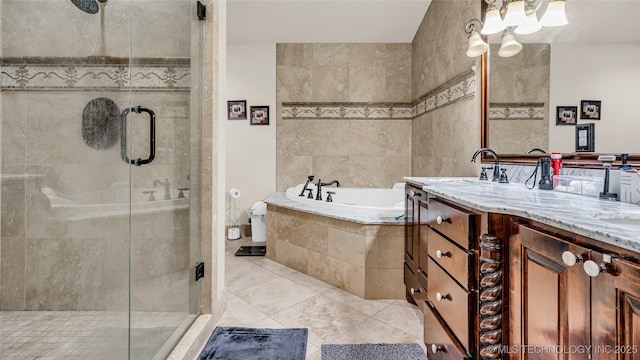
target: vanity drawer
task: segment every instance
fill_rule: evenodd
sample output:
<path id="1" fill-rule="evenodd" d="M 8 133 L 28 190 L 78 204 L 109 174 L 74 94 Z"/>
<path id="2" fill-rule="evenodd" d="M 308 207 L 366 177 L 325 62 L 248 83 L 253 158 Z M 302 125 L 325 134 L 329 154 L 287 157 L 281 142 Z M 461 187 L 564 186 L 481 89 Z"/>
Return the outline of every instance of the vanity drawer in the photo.
<path id="1" fill-rule="evenodd" d="M 472 249 L 475 245 L 475 240 L 474 236 L 475 219 L 476 215 L 457 208 L 455 208 L 442 202 L 437 199 L 432 199 L 429 204 L 428 219 L 428 225 L 466 249 Z"/>
<path id="2" fill-rule="evenodd" d="M 428 299 L 435 307 L 451 329 L 457 338 L 467 350 L 469 347 L 469 325 L 470 313 L 476 313 L 472 310 L 477 306 L 475 292 L 468 292 L 462 288 L 438 265 L 429 257 L 429 266 Z"/>
<path id="3" fill-rule="evenodd" d="M 417 280 L 416 276 L 414 274 L 405 262 L 404 269 L 404 281 L 406 288 L 407 292 L 411 293 L 411 296 L 416 303 L 421 308 L 420 302 L 426 300 L 427 296 L 427 291 L 421 286 Z"/>
<path id="4" fill-rule="evenodd" d="M 469 277 L 469 264 L 471 255 L 437 233 L 430 229 L 429 230 L 428 254 L 457 281 L 464 287 L 468 289 L 469 285 L 468 281 Z"/>
<path id="5" fill-rule="evenodd" d="M 451 331 L 431 303 L 427 301 L 423 309 L 424 313 L 424 342 L 427 348 L 427 354 L 430 360 L 456 360 L 468 358 L 467 353 L 459 341 L 452 336 Z"/>

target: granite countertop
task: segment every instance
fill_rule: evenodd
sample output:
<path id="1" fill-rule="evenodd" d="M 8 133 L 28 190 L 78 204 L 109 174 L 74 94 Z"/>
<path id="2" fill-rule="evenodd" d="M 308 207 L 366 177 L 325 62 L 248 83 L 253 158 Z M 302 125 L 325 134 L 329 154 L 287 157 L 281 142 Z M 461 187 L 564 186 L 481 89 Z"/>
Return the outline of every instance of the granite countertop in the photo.
<path id="1" fill-rule="evenodd" d="M 342 220 L 350 221 L 362 224 L 371 225 L 404 225 L 404 217 L 399 218 L 388 215 L 380 215 L 355 212 L 337 209 L 317 207 L 310 205 L 297 202 L 287 198 L 285 192 L 275 192 L 268 196 L 264 201 L 268 204 L 318 215 L 326 216 Z"/>
<path id="2" fill-rule="evenodd" d="M 598 240 L 602 242 L 640 253 L 640 231 L 629 226 L 612 224 L 606 219 L 624 219 L 640 227 L 640 206 L 618 202 L 601 200 L 597 198 L 549 190 L 527 189 L 524 184 L 518 183 L 500 184 L 468 178 L 435 178 L 404 177 L 405 181 L 420 187 L 429 193 L 454 202 L 485 212 L 515 215 L 533 220 Z"/>

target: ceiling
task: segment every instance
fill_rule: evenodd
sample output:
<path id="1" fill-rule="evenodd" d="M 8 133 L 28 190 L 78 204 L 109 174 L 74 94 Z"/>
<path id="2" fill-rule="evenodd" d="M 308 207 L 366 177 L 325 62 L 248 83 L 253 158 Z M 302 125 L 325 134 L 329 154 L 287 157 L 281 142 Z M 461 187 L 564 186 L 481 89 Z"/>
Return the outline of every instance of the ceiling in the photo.
<path id="1" fill-rule="evenodd" d="M 231 44 L 238 43 L 407 43 L 411 42 L 432 0 L 250 0 L 227 0 L 227 42 Z"/>

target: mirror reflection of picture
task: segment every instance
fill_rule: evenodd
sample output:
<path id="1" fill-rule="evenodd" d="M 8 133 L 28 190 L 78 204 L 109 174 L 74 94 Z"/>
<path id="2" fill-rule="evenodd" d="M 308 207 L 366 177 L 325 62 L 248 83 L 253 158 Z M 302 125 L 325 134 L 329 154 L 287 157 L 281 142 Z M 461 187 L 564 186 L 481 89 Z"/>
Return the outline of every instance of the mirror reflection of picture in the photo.
<path id="1" fill-rule="evenodd" d="M 577 106 L 557 106 L 557 112 L 556 125 L 575 125 L 577 122 Z"/>
<path id="2" fill-rule="evenodd" d="M 601 101 L 591 100 L 581 100 L 581 114 L 580 119 L 593 120 L 600 120 L 601 116 Z"/>
<path id="3" fill-rule="evenodd" d="M 246 119 L 246 100 L 235 100 L 233 101 L 228 101 L 228 120 L 237 120 Z"/>

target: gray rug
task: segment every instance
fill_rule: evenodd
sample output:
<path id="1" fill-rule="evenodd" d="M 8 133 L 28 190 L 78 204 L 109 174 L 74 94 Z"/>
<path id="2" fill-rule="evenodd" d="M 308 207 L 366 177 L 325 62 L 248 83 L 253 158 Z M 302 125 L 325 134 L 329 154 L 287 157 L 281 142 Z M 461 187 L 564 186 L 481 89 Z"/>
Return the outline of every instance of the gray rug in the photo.
<path id="1" fill-rule="evenodd" d="M 422 348 L 417 343 L 410 343 L 408 344 L 353 344 L 339 345 L 333 344 L 325 345 L 321 345 L 321 359 L 324 360 L 428 360 Z"/>
<path id="2" fill-rule="evenodd" d="M 284 329 L 263 329 L 232 327 L 216 327 L 200 355 L 198 360 L 305 360 L 308 331 L 306 328 Z"/>

